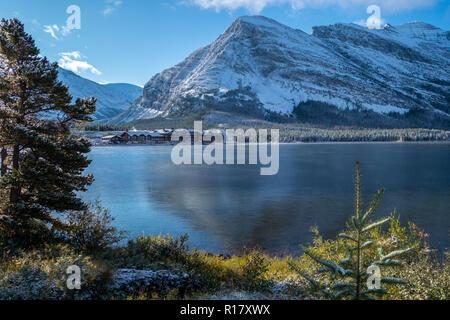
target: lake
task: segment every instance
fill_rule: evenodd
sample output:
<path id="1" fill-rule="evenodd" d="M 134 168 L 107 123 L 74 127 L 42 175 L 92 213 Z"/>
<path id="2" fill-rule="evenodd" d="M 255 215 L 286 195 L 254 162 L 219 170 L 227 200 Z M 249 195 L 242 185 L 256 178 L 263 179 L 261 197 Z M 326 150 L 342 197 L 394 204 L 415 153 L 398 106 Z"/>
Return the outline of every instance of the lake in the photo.
<path id="1" fill-rule="evenodd" d="M 412 221 L 431 235 L 431 244 L 441 250 L 449 247 L 450 187 L 450 144 L 420 144 L 368 143 L 364 144 L 286 144 L 280 146 L 280 169 L 277 176 L 260 176 L 260 166 L 217 166 L 177 166 L 171 163 L 171 146 L 126 146 L 94 147 L 89 156 L 93 161 L 88 171 L 94 174 L 96 181 L 84 196 L 87 201 L 99 199 L 104 207 L 110 209 L 116 219 L 115 224 L 121 229 L 129 232 L 129 236 L 169 234 L 174 236 L 190 234 L 189 246 L 215 253 L 239 253 L 243 247 L 257 247 L 273 254 L 300 254 L 299 244 L 306 244 L 312 241 L 311 227 L 317 225 L 323 237 L 332 238 L 345 227 L 346 220 L 353 211 L 354 163 L 358 159 L 361 163 L 364 196 L 366 205 L 380 186 L 386 188 L 386 194 L 374 217 L 388 216 L 395 208 L 404 222 Z"/>

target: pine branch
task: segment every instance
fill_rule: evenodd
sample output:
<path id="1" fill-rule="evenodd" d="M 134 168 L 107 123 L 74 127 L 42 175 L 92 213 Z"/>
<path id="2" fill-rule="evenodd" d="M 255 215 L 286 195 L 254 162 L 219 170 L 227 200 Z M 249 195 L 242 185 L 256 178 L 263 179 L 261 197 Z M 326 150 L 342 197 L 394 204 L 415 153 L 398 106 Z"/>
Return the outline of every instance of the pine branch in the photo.
<path id="1" fill-rule="evenodd" d="M 406 249 L 400 250 L 398 250 L 390 253 L 386 255 L 381 257 L 381 261 L 390 260 L 390 259 L 404 254 L 414 249 L 416 247 L 411 247 Z"/>
<path id="2" fill-rule="evenodd" d="M 373 263 L 374 265 L 385 266 L 399 266 L 399 267 L 403 266 L 403 263 L 401 261 L 395 260 L 386 260 L 384 261 L 377 261 Z"/>
<path id="3" fill-rule="evenodd" d="M 346 289 L 344 288 L 351 289 L 355 289 L 356 287 L 354 283 L 346 282 L 335 282 L 331 287 L 331 289 Z"/>
<path id="4" fill-rule="evenodd" d="M 362 232 L 366 232 L 371 230 L 382 225 L 391 220 L 390 216 L 389 218 L 382 219 L 363 228 L 362 231 Z"/>
<path id="5" fill-rule="evenodd" d="M 379 189 L 377 193 L 373 198 L 366 212 L 362 218 L 361 220 L 361 224 L 364 225 L 368 220 L 374 212 L 378 206 L 385 192 L 385 189 Z"/>
<path id="6" fill-rule="evenodd" d="M 373 245 L 375 243 L 372 241 L 368 241 L 364 243 L 361 247 L 361 249 L 364 249 Z"/>
<path id="7" fill-rule="evenodd" d="M 391 277 L 380 278 L 381 283 L 392 284 L 399 284 L 404 285 L 408 283 L 404 280 L 399 278 Z"/>
<path id="8" fill-rule="evenodd" d="M 344 276 L 351 273 L 351 271 L 347 270 L 346 270 L 343 268 L 330 261 L 323 260 L 319 258 L 314 255 L 308 250 L 304 252 L 306 253 L 305 254 L 312 258 L 315 261 L 327 267 L 333 271 L 335 273 L 339 273 L 343 276 Z"/>
<path id="9" fill-rule="evenodd" d="M 358 241 L 351 236 L 345 233 L 341 233 L 337 236 L 339 237 L 347 239 L 353 241 L 353 242 L 357 242 Z"/>

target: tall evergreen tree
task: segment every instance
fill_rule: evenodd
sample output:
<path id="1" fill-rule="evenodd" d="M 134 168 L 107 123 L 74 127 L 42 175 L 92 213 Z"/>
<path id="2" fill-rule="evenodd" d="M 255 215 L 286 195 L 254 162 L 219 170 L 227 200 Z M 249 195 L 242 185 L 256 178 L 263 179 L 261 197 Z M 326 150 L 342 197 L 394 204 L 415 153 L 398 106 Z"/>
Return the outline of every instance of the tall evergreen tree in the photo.
<path id="1" fill-rule="evenodd" d="M 24 31 L 24 25 L 17 19 L 2 19 L 0 25 L 0 139 L 1 161 L 0 196 L 0 226 L 9 236 L 22 241 L 30 241 L 30 231 L 38 225 L 48 228 L 64 228 L 64 223 L 54 214 L 72 210 L 83 210 L 87 205 L 77 196 L 77 192 L 84 191 L 94 181 L 92 176 L 82 174 L 90 162 L 86 155 L 90 150 L 89 140 L 71 135 L 70 128 L 82 122 L 91 121 L 90 115 L 95 112 L 95 98 L 85 99 L 77 99 L 74 104 L 66 86 L 59 82 L 57 64 L 48 62 L 47 58 L 41 56 L 31 36 Z"/>

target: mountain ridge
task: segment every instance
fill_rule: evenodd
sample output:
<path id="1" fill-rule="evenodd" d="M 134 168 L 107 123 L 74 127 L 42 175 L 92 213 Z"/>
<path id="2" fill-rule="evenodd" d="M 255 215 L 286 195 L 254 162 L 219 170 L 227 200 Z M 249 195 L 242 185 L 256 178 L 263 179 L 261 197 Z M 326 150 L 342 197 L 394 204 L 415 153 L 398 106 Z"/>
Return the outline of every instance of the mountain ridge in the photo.
<path id="1" fill-rule="evenodd" d="M 58 73 L 59 71 L 58 79 L 68 86 L 70 94 L 72 95 L 74 99 L 79 98 L 89 97 L 93 96 L 97 98 L 97 110 L 93 117 L 94 120 L 99 121 L 114 117 L 127 109 L 134 101 L 138 97 L 142 94 L 142 88 L 128 83 L 122 83 L 100 84 L 94 81 L 84 78 L 69 70 L 58 67 Z"/>
<path id="2" fill-rule="evenodd" d="M 328 26 L 313 27 L 311 34 L 283 25 L 272 19 L 260 16 L 245 16 L 237 19 L 212 43 L 195 51 L 183 61 L 151 78 L 144 87 L 142 96 L 136 99 L 130 108 L 109 121 L 118 124 L 140 119 L 149 119 L 183 113 L 217 110 L 228 110 L 250 112 L 292 114 L 295 106 L 308 101 L 318 101 L 343 109 L 371 110 L 380 114 L 397 113 L 401 115 L 417 109 L 422 110 L 430 117 L 450 117 L 450 99 L 447 93 L 450 86 L 450 33 L 420 21 L 394 26 L 387 25 L 381 29 L 368 29 L 356 24 L 336 24 Z"/>

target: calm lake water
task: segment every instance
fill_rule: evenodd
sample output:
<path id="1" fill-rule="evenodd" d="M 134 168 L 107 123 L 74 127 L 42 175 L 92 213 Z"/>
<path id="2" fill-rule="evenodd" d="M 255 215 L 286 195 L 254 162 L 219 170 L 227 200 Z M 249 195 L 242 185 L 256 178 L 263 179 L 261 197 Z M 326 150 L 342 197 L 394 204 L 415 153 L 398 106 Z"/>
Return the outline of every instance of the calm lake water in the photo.
<path id="1" fill-rule="evenodd" d="M 99 198 L 103 206 L 111 210 L 120 229 L 128 231 L 130 236 L 167 234 L 180 235 L 188 233 L 190 237 L 189 245 L 215 253 L 238 253 L 244 247 L 257 247 L 274 254 L 291 253 L 301 253 L 298 245 L 310 243 L 312 239 L 311 226 L 317 225 L 322 235 L 332 238 L 344 228 L 346 220 L 353 210 L 353 191 L 354 161 L 361 161 L 366 204 L 379 187 L 386 187 L 387 193 L 374 217 L 386 216 L 396 208 L 403 222 L 412 221 L 431 234 L 431 243 L 439 249 L 449 248 L 450 206 L 450 144 L 382 144 L 374 143 L 369 144 L 309 144 L 280 146 L 280 170 L 277 176 L 260 176 L 259 166 L 174 166 L 171 161 L 171 146 L 118 146 L 93 148 L 90 157 L 93 161 L 89 169 L 95 176 L 96 180 L 84 198 L 90 201 Z"/>

